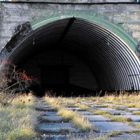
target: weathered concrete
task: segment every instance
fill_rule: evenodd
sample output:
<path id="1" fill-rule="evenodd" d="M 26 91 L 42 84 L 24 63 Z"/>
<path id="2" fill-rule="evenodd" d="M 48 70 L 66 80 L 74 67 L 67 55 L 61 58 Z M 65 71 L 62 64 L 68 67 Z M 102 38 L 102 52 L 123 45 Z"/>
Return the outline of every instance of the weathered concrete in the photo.
<path id="1" fill-rule="evenodd" d="M 42 123 L 40 124 L 39 124 L 37 129 L 42 133 L 46 133 L 50 134 L 54 133 L 53 134 L 57 133 L 58 134 L 64 134 L 74 132 L 78 132 L 72 125 L 71 123 Z"/>
<path id="2" fill-rule="evenodd" d="M 54 123 L 57 122 L 57 123 L 61 122 L 62 124 L 63 120 L 61 117 L 60 117 L 56 115 L 52 116 L 49 116 L 45 115 L 47 116 L 43 115 L 39 117 L 39 121 L 44 122 Z"/>
<path id="3" fill-rule="evenodd" d="M 120 115 L 123 117 L 130 119 L 134 122 L 140 122 L 140 116 L 138 115 Z"/>
<path id="4" fill-rule="evenodd" d="M 124 123 L 118 122 L 92 122 L 93 124 L 100 132 L 105 133 L 110 132 L 117 131 L 121 132 L 120 131 L 122 132 L 125 131 L 123 132 L 128 131 L 134 131 L 139 129 L 136 129 Z"/>
<path id="5" fill-rule="evenodd" d="M 140 139 L 140 135 L 139 134 L 135 134 L 131 133 L 133 134 L 125 134 L 117 136 L 110 138 L 108 139 L 111 140 L 129 140 L 127 139 L 132 140 L 139 140 Z"/>
<path id="6" fill-rule="evenodd" d="M 82 115 L 85 117 L 91 122 L 109 122 L 110 120 L 109 119 L 104 117 L 101 115 Z"/>
<path id="7" fill-rule="evenodd" d="M 81 111 L 77 110 L 77 114 L 78 113 L 82 116 L 88 119 L 89 121 L 97 131 L 85 132 L 80 132 L 80 130 L 74 127 L 71 122 L 64 122 L 66 121 L 62 119 L 61 116 L 57 116 L 57 112 L 55 111 L 52 112 L 43 110 L 45 111 L 43 113 L 39 115 L 38 120 L 39 121 L 37 126 L 36 129 L 41 135 L 42 137 L 42 139 L 51 140 L 56 140 L 60 139 L 60 140 L 64 139 L 65 140 L 74 138 L 76 139 L 80 138 L 81 140 L 85 140 L 89 137 L 90 139 L 94 137 L 100 138 L 100 136 L 106 137 L 108 134 L 112 134 L 112 135 L 116 133 L 116 135 L 109 137 L 107 138 L 110 140 L 114 140 L 127 139 L 139 139 L 140 135 L 140 134 L 135 132 L 139 132 L 140 129 L 139 129 L 134 126 L 139 124 L 139 122 L 133 122 L 130 124 L 126 122 L 112 122 L 107 118 L 101 115 L 94 115 L 91 110 L 91 112 L 87 110 L 88 111 Z M 128 115 L 135 121 L 139 121 L 139 116 L 135 115 Z M 48 107 L 49 106 L 45 104 L 41 102 L 39 107 L 45 108 L 45 105 L 47 109 Z M 120 136 L 119 134 L 118 136 L 116 132 L 120 132 Z M 95 106 L 98 106 L 96 105 L 98 104 L 94 103 Z M 127 116 L 123 116 L 126 117 L 128 117 Z M 73 105 L 72 108 L 73 110 Z"/>
<path id="8" fill-rule="evenodd" d="M 129 112 L 120 110 L 108 108 L 101 108 L 99 109 L 107 112 L 113 115 L 130 115 L 132 113 Z"/>

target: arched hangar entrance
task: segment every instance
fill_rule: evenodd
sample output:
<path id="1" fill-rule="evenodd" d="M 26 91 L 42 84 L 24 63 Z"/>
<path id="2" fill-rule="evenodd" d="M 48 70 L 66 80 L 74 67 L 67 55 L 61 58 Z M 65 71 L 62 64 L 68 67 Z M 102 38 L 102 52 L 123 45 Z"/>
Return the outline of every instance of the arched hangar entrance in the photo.
<path id="1" fill-rule="evenodd" d="M 64 16 L 42 21 L 32 26 L 33 30 L 22 40 L 14 46 L 12 50 L 7 57 L 16 65 L 20 68 L 24 69 L 28 75 L 35 77 L 43 90 L 54 88 L 57 89 L 75 89 L 73 90 L 81 89 L 82 91 L 91 90 L 89 91 L 100 90 L 139 90 L 140 88 L 139 76 L 140 70 L 140 64 L 139 60 L 135 54 L 136 43 L 126 34 L 121 30 L 114 25 L 105 21 L 100 20 L 96 19 L 86 19 L 86 17 L 70 16 L 66 17 Z"/>

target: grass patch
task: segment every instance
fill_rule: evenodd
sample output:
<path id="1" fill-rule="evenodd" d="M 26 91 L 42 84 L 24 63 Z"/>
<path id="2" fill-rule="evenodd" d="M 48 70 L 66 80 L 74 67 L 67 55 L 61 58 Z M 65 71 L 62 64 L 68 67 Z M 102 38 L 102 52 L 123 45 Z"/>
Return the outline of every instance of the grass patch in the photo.
<path id="1" fill-rule="evenodd" d="M 131 113 L 134 115 L 140 115 L 140 111 L 135 111 Z"/>
<path id="2" fill-rule="evenodd" d="M 133 121 L 129 118 L 120 116 L 116 116 L 112 115 L 109 113 L 105 111 L 101 110 L 97 110 L 92 113 L 96 115 L 101 115 L 111 120 L 111 121 L 118 122 L 130 122 Z"/>
<path id="3" fill-rule="evenodd" d="M 25 128 L 21 129 L 15 129 L 8 133 L 7 136 L 7 140 L 31 140 L 35 139 L 35 135 L 33 131 L 29 128 Z"/>
<path id="4" fill-rule="evenodd" d="M 63 119 L 69 121 L 67 120 L 72 120 L 76 114 L 76 112 L 68 110 L 64 108 L 59 108 L 57 114 L 63 118 Z"/>
<path id="5" fill-rule="evenodd" d="M 60 108 L 59 107 L 58 112 L 57 114 L 63 118 L 65 120 L 71 121 L 74 125 L 76 127 L 83 131 L 87 131 L 91 130 L 91 125 L 88 120 L 81 116 L 77 113 L 73 111 L 68 110 L 64 108 Z"/>
<path id="6" fill-rule="evenodd" d="M 138 129 L 140 129 L 140 124 L 138 122 L 138 124 L 131 122 L 129 125 Z M 140 130 L 138 131 L 139 133 L 140 131 Z"/>
<path id="7" fill-rule="evenodd" d="M 76 114 L 71 120 L 75 127 L 76 127 L 83 131 L 88 131 L 92 129 L 92 127 L 90 123 L 87 119 L 83 117 L 78 114 Z M 95 131 L 95 128 L 94 129 Z"/>
<path id="8" fill-rule="evenodd" d="M 103 115 L 112 121 L 117 122 L 130 122 L 133 121 L 129 118 L 120 116 L 116 116 L 108 114 Z"/>
<path id="9" fill-rule="evenodd" d="M 78 103 L 78 104 L 75 105 L 77 106 L 82 110 L 88 110 L 89 108 L 87 105 Z"/>
<path id="10" fill-rule="evenodd" d="M 101 110 L 100 110 L 93 111 L 93 114 L 96 115 L 104 115 L 108 114 L 108 112 Z"/>
<path id="11" fill-rule="evenodd" d="M 55 98 L 45 97 L 45 99 L 47 102 L 51 107 L 56 109 L 57 110 L 57 114 L 63 118 L 65 120 L 71 121 L 75 127 L 79 128 L 81 131 L 88 131 L 92 129 L 92 127 L 88 120 L 81 116 L 76 112 L 71 110 L 69 110 L 62 106 L 59 102 L 61 100 L 59 100 Z"/>
<path id="12" fill-rule="evenodd" d="M 111 131 L 113 132 L 107 133 L 108 138 L 109 137 L 114 137 L 120 135 L 121 135 L 125 132 L 115 131 Z"/>
<path id="13" fill-rule="evenodd" d="M 139 129 L 140 129 L 140 124 L 136 124 L 135 127 Z"/>
<path id="14" fill-rule="evenodd" d="M 97 104 L 108 104 L 109 106 L 112 105 L 120 105 L 132 108 L 133 107 L 135 107 L 140 108 L 140 96 L 139 92 L 127 93 L 129 92 L 121 91 L 120 93 L 114 92 L 110 93 L 106 92 L 106 95 L 102 97 L 92 97 L 91 100 Z"/>
<path id="15" fill-rule="evenodd" d="M 125 105 L 129 108 L 135 108 L 136 106 L 136 104 L 130 103 L 126 103 Z"/>
<path id="16" fill-rule="evenodd" d="M 35 132 L 34 131 L 34 126 L 36 121 L 35 112 L 32 107 L 33 107 L 34 99 L 34 98 L 31 94 L 29 95 L 21 95 L 16 97 L 10 105 L 6 106 L 0 106 L 0 140 L 34 140 L 36 136 Z M 21 99 L 27 101 L 22 102 Z M 31 100 L 28 100 L 29 99 Z"/>

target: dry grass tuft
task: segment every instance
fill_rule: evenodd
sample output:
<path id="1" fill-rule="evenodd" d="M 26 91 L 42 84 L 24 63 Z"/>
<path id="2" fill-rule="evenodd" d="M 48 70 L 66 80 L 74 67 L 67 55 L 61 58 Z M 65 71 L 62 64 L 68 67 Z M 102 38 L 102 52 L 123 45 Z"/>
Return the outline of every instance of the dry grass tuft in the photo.
<path id="1" fill-rule="evenodd" d="M 129 118 L 120 116 L 116 116 L 108 114 L 104 114 L 106 115 L 102 115 L 104 116 L 111 120 L 111 121 L 118 122 L 129 122 L 133 121 Z"/>
<path id="2" fill-rule="evenodd" d="M 116 116 L 112 115 L 109 113 L 105 111 L 101 110 L 97 110 L 93 112 L 93 114 L 98 115 L 102 115 L 107 118 L 111 120 L 111 121 L 118 122 L 129 122 L 133 121 L 129 118 L 120 116 Z"/>
<path id="3" fill-rule="evenodd" d="M 88 131 L 92 129 L 93 128 L 92 127 L 89 121 L 85 118 L 80 116 L 81 115 L 76 114 L 72 119 L 73 120 L 71 120 L 75 127 L 76 127 L 83 131 Z M 94 127 L 93 129 L 96 130 Z"/>
<path id="4" fill-rule="evenodd" d="M 135 111 L 131 113 L 134 115 L 140 115 L 140 111 Z"/>
<path id="5" fill-rule="evenodd" d="M 77 106 L 82 110 L 88 110 L 90 108 L 88 106 L 84 104 L 79 103 L 75 105 Z"/>
<path id="6" fill-rule="evenodd" d="M 35 112 L 32 107 L 33 107 L 34 97 L 30 94 L 28 95 L 24 95 L 16 96 L 13 100 L 10 105 L 6 106 L 0 106 L 0 140 L 34 140 L 36 135 L 34 131 L 34 126 L 36 121 Z M 29 100 L 30 98 L 30 102 Z"/>
<path id="7" fill-rule="evenodd" d="M 82 131 L 88 131 L 92 129 L 92 127 L 88 120 L 87 120 L 83 117 L 81 117 L 78 113 L 67 109 L 60 104 L 60 99 L 55 98 L 51 98 L 47 96 L 46 95 L 45 99 L 49 105 L 57 110 L 57 114 L 60 116 L 65 120 L 71 121 L 74 125 L 74 126 L 78 128 Z"/>
<path id="8" fill-rule="evenodd" d="M 58 110 L 57 114 L 63 118 L 65 120 L 71 120 L 75 117 L 73 116 L 76 116 L 76 112 L 68 110 L 64 108 L 60 107 Z"/>
<path id="9" fill-rule="evenodd" d="M 100 110 L 93 111 L 93 114 L 96 115 L 104 115 L 108 114 L 108 112 L 101 110 Z"/>

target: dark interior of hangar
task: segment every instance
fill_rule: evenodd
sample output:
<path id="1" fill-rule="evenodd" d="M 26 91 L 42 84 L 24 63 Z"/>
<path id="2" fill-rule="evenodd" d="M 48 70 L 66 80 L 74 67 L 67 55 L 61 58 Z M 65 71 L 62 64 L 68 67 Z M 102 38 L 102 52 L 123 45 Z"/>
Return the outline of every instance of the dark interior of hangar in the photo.
<path id="1" fill-rule="evenodd" d="M 139 73 L 139 63 L 136 57 L 130 49 L 128 45 L 116 35 L 110 31 L 98 25 L 79 18 L 75 18 L 73 17 L 52 22 L 37 29 L 31 32 L 29 36 L 20 43 L 12 52 L 9 58 L 13 62 L 21 69 L 25 70 L 27 74 L 32 76 L 35 80 L 36 84 L 32 88 L 38 95 L 42 95 L 45 91 L 50 90 L 57 93 L 61 95 L 65 93 L 66 96 L 74 95 L 79 96 L 83 94 L 93 94 L 98 90 L 140 90 L 139 80 L 136 74 Z"/>

